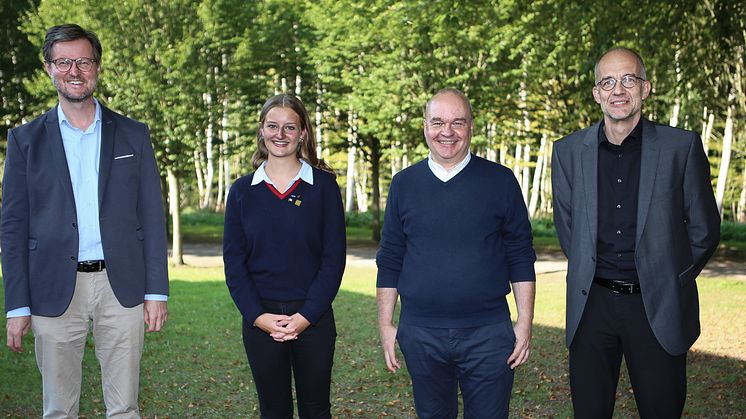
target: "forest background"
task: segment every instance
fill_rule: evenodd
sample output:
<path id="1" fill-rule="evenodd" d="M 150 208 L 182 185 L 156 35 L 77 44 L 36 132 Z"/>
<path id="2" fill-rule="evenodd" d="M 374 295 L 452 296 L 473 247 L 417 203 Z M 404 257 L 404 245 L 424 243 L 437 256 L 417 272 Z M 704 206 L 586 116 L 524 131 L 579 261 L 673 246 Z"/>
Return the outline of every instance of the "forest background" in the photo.
<path id="1" fill-rule="evenodd" d="M 43 68 L 40 50 L 47 27 L 72 21 L 96 32 L 103 43 L 102 71 L 96 96 L 111 109 L 149 124 L 161 172 L 166 216 L 172 236 L 173 263 L 182 263 L 180 215 L 185 209 L 222 212 L 228 189 L 234 180 L 253 171 L 250 158 L 255 148 L 258 112 L 267 97 L 283 91 L 300 95 L 315 122 L 319 153 L 335 168 L 348 213 L 370 213 L 372 240 L 380 239 L 380 215 L 388 183 L 395 173 L 427 155 L 422 133 L 422 107 L 429 97 L 444 86 L 462 89 L 474 104 L 476 125 L 471 151 L 511 168 L 520 182 L 531 217 L 537 221 L 551 217 L 550 155 L 553 141 L 602 119 L 592 95 L 594 61 L 607 49 L 618 44 L 636 49 L 644 57 L 653 90 L 642 111 L 653 121 L 696 131 L 701 135 L 711 165 L 712 183 L 725 222 L 746 223 L 746 50 L 746 4 L 737 0 L 628 1 L 497 0 L 493 1 L 211 0 L 111 0 L 89 1 L 3 0 L 0 4 L 0 101 L 0 135 L 5 138 L 9 129 L 37 117 L 56 103 L 56 93 Z M 5 140 L 0 147 L 0 160 L 5 153 Z"/>

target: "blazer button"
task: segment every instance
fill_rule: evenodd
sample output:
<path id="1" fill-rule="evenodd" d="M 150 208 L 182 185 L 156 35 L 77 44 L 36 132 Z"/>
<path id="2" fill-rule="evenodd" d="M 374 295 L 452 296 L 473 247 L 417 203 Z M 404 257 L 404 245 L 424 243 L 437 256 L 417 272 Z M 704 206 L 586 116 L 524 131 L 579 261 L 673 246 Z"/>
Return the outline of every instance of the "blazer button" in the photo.
<path id="1" fill-rule="evenodd" d="M 73 222 L 72 225 L 73 228 L 76 229 L 77 229 L 77 223 Z"/>
<path id="2" fill-rule="evenodd" d="M 75 261 L 76 259 L 76 257 L 74 256 L 70 256 L 70 260 Z"/>
<path id="3" fill-rule="evenodd" d="M 593 262 L 596 262 L 596 257 L 594 256 L 591 258 Z"/>
<path id="4" fill-rule="evenodd" d="M 585 290 L 583 290 L 581 291 L 582 295 L 587 295 L 587 291 Z"/>

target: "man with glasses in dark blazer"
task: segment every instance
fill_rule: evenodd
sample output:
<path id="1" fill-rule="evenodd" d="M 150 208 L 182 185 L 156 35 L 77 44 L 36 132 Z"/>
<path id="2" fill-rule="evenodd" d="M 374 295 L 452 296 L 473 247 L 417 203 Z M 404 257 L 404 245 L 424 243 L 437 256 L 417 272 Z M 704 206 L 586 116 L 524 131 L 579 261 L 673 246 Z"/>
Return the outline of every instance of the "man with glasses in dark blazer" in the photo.
<path id="1" fill-rule="evenodd" d="M 576 418 L 612 418 L 622 356 L 627 366 L 639 413 L 642 418 L 676 418 L 681 416 L 686 397 L 686 354 L 700 333 L 696 278 L 718 246 L 720 220 L 711 185 L 709 164 L 699 136 L 693 132 L 653 123 L 642 117 L 641 107 L 651 90 L 643 61 L 637 53 L 627 48 L 616 47 L 606 52 L 596 64 L 593 96 L 605 116 L 601 122 L 555 142 L 552 163 L 554 218 L 561 247 L 568 259 L 566 336 L 569 352 L 571 394 Z"/>
<path id="2" fill-rule="evenodd" d="M 2 194 L 2 267 L 7 317 L 7 343 L 11 350 L 21 352 L 23 336 L 33 329 L 37 363 L 42 376 L 44 418 L 78 417 L 83 354 L 89 327 L 94 335 L 96 355 L 101 365 L 103 394 L 108 417 L 138 418 L 139 363 L 143 347 L 144 322 L 150 331 L 159 331 L 166 320 L 168 287 L 166 237 L 159 176 L 147 126 L 111 111 L 93 98 L 101 65 L 101 45 L 95 34 L 76 25 L 53 26 L 47 33 L 43 47 L 45 68 L 58 92 L 59 105 L 37 119 L 9 131 Z"/>

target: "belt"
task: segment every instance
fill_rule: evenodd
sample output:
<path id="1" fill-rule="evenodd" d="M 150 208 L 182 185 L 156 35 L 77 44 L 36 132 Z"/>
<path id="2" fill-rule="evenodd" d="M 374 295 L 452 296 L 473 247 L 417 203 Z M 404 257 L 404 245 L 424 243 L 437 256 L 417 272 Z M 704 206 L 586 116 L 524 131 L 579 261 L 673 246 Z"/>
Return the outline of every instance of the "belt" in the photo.
<path id="1" fill-rule="evenodd" d="M 77 263 L 77 272 L 99 272 L 106 268 L 104 260 L 94 260 L 90 261 L 83 261 Z"/>
<path id="2" fill-rule="evenodd" d="M 613 293 L 618 294 L 636 294 L 641 292 L 640 286 L 638 282 L 633 282 L 614 280 L 607 279 L 603 278 L 595 277 L 594 278 L 593 282 L 606 288 L 610 289 Z"/>

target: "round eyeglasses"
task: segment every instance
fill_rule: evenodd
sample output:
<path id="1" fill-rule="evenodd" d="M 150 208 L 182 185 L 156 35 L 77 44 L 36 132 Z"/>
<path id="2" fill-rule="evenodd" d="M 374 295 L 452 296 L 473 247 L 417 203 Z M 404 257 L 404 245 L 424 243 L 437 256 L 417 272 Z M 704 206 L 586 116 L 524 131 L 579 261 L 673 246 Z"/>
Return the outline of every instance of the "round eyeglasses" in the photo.
<path id="1" fill-rule="evenodd" d="M 602 90 L 608 91 L 613 90 L 619 81 L 623 87 L 628 89 L 632 88 L 636 86 L 638 80 L 643 81 L 646 80 L 635 75 L 625 75 L 620 79 L 616 79 L 612 77 L 607 77 L 596 83 Z"/>
<path id="2" fill-rule="evenodd" d="M 91 71 L 94 67 L 97 62 L 95 59 L 87 58 L 80 58 L 74 59 L 64 58 L 60 58 L 55 60 L 45 61 L 54 65 L 60 72 L 67 72 L 71 70 L 73 63 L 77 66 L 78 70 L 85 72 Z"/>

